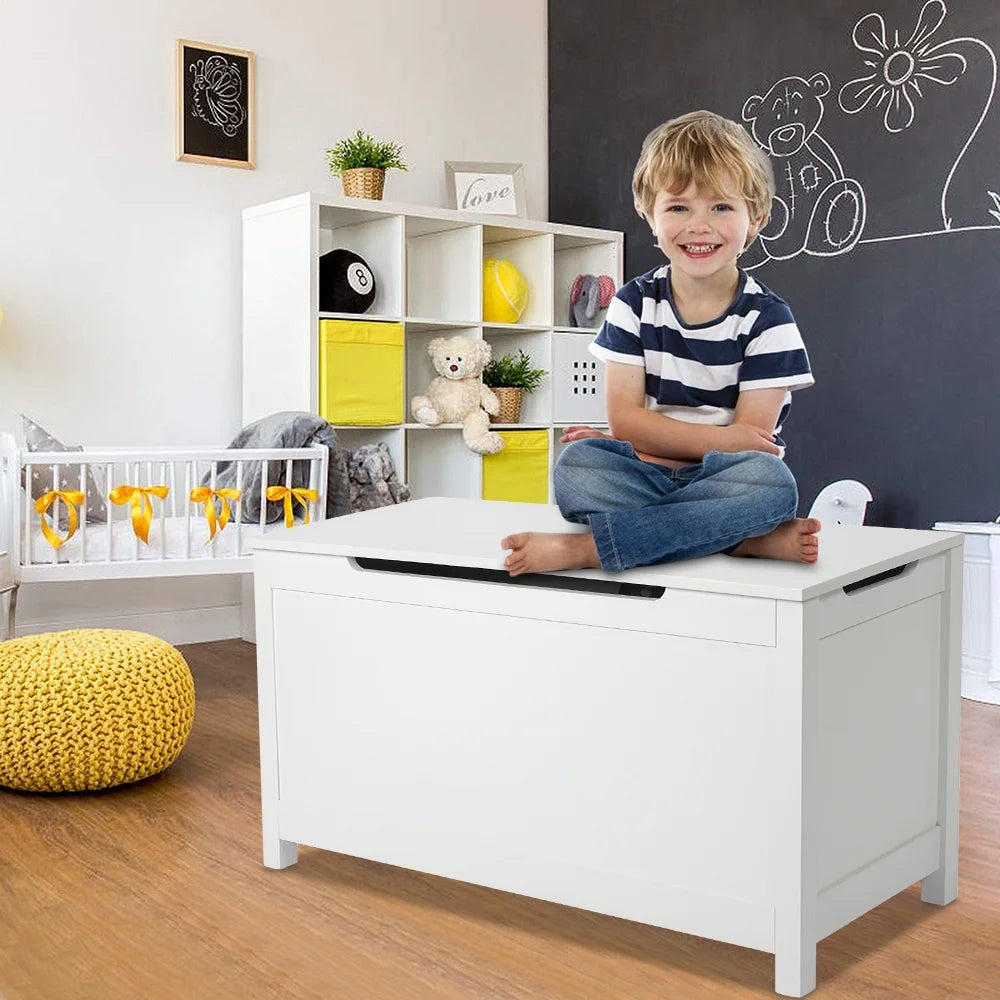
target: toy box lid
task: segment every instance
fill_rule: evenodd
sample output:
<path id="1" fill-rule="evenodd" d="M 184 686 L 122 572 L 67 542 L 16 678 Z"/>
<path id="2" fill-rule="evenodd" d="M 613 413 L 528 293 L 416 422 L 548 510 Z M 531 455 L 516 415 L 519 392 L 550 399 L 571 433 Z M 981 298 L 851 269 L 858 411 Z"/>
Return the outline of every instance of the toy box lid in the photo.
<path id="1" fill-rule="evenodd" d="M 503 571 L 506 552 L 500 548 L 500 540 L 510 533 L 526 531 L 581 532 L 587 528 L 565 521 L 555 506 L 452 498 L 425 498 L 270 533 L 254 542 L 256 550 L 347 556 Z M 599 570 L 563 571 L 562 576 L 620 581 L 702 591 L 803 601 L 910 562 L 962 545 L 962 535 L 939 531 L 858 526 L 828 525 L 820 534 L 820 558 L 814 565 L 762 559 L 746 559 L 717 555 L 667 564 L 640 567 L 611 576 Z"/>

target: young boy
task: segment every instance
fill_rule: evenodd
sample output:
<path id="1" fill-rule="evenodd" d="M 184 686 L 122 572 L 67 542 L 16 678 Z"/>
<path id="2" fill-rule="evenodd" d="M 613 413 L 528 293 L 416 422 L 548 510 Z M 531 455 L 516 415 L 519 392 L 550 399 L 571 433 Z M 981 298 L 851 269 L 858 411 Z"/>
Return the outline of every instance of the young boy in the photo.
<path id="1" fill-rule="evenodd" d="M 775 188 L 771 164 L 741 125 L 702 110 L 664 123 L 646 137 L 633 177 L 634 202 L 669 262 L 623 285 L 610 305 L 606 321 L 589 350 L 606 362 L 605 382 L 610 436 L 586 427 L 568 427 L 560 441 L 568 443 L 554 469 L 555 499 L 565 519 L 590 525 L 588 534 L 519 533 L 502 539 L 510 575 L 597 566 L 608 572 L 717 553 L 813 562 L 818 559 L 817 519 L 796 519 L 797 487 L 782 459 L 785 445 L 778 435 L 790 406 L 790 391 L 813 385 L 807 354 L 788 305 L 736 265 L 768 220 Z"/>

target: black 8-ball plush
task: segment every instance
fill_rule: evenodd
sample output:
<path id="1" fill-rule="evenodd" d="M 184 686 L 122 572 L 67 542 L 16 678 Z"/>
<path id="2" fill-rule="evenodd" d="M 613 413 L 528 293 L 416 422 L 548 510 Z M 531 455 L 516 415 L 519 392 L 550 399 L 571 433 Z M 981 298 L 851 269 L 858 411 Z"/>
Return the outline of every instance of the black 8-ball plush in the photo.
<path id="1" fill-rule="evenodd" d="M 321 255 L 319 261 L 319 287 L 320 311 L 328 312 L 363 313 L 371 307 L 375 297 L 376 289 L 374 276 L 366 261 L 358 254 L 347 249 L 338 248 Z"/>

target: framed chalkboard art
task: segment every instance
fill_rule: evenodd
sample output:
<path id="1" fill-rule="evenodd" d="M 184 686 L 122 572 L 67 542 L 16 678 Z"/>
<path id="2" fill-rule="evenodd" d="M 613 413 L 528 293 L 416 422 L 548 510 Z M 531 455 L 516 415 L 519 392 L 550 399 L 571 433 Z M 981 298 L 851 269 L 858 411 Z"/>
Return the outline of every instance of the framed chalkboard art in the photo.
<path id="1" fill-rule="evenodd" d="M 176 147 L 178 160 L 254 169 L 254 54 L 248 51 L 180 39 L 176 42 Z"/>

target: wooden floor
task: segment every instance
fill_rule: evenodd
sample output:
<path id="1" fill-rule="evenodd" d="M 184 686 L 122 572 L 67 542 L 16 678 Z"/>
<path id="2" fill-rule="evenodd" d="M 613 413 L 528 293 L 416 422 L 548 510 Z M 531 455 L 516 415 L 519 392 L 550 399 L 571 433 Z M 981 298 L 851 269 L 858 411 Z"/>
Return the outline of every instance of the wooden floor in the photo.
<path id="1" fill-rule="evenodd" d="M 0 999 L 7 1000 L 214 1000 L 218 998 L 312 998 L 356 1000 L 502 1000 L 672 1000 L 772 997 L 773 959 L 771 955 L 303 847 L 298 865 L 279 873 L 260 864 L 257 731 L 254 646 L 229 641 L 182 647 L 197 681 L 195 728 L 180 759 L 167 772 L 142 784 L 92 794 L 47 796 L 0 791 Z M 817 1000 L 938 1000 L 1000 996 L 1000 708 L 963 700 L 962 819 L 959 900 L 944 909 L 923 904 L 914 886 L 819 944 Z"/>

